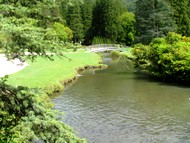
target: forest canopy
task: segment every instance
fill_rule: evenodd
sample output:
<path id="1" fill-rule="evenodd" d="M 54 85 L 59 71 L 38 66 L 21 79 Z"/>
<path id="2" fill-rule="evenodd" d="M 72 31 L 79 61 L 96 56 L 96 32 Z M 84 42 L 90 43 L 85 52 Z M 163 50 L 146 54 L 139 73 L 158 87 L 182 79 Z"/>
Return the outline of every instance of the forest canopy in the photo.
<path id="1" fill-rule="evenodd" d="M 157 37 L 162 37 L 166 36 L 168 32 L 176 32 L 185 36 L 190 36 L 189 30 L 190 28 L 190 4 L 189 0 L 176 1 L 172 0 L 126 0 L 128 1 L 120 0 L 83 0 L 83 2 L 79 2 L 74 5 L 69 6 L 65 11 L 66 22 L 69 27 L 79 36 L 73 37 L 73 41 L 82 43 L 88 45 L 94 43 L 93 40 L 94 38 L 105 39 L 109 40 L 98 40 L 101 41 L 105 41 L 127 45 L 132 45 L 139 42 L 148 44 L 153 39 Z"/>

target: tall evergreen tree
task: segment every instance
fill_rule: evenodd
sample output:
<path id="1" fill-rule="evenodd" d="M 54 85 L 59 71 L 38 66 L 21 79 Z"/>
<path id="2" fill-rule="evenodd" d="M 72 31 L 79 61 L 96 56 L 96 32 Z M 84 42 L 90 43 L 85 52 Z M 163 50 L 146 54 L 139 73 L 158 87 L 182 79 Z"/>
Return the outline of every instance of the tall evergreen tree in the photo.
<path id="1" fill-rule="evenodd" d="M 82 7 L 82 17 L 84 28 L 84 33 L 85 37 L 84 38 L 84 42 L 82 42 L 86 45 L 89 45 L 91 43 L 92 35 L 91 29 L 92 23 L 92 18 L 93 4 L 92 0 L 84 0 L 84 2 L 81 7 Z"/>
<path id="2" fill-rule="evenodd" d="M 125 7 L 126 7 L 128 11 L 132 12 L 136 12 L 135 11 L 136 4 L 135 4 L 137 0 L 121 0 L 124 6 Z"/>
<path id="3" fill-rule="evenodd" d="M 165 36 L 168 32 L 173 31 L 175 31 L 176 27 L 175 22 L 172 18 L 173 14 L 172 9 L 168 3 L 163 0 L 137 0 L 136 5 L 136 27 L 137 35 L 136 40 L 137 42 L 148 43 L 154 38 L 156 37 L 160 37 Z"/>
<path id="4" fill-rule="evenodd" d="M 168 0 L 169 4 L 170 3 L 174 10 L 174 18 L 176 22 L 177 26 L 177 32 L 181 34 L 186 36 L 190 36 L 190 1 L 188 0 Z"/>
<path id="5" fill-rule="evenodd" d="M 118 34 L 119 26 L 120 28 L 118 19 L 121 14 L 121 6 L 122 8 L 120 1 L 112 0 L 97 0 L 96 4 L 93 11 L 93 20 L 92 24 L 93 32 L 93 36 L 98 36 L 108 38 L 112 40 L 114 42 L 116 41 Z"/>
<path id="6" fill-rule="evenodd" d="M 84 37 L 84 28 L 83 30 L 84 26 L 82 21 L 81 6 L 80 8 L 81 3 L 80 2 L 76 2 L 74 5 L 70 5 L 68 8 L 67 21 L 68 26 L 70 27 L 73 32 L 73 42 L 78 43 L 78 42 L 82 42 Z"/>

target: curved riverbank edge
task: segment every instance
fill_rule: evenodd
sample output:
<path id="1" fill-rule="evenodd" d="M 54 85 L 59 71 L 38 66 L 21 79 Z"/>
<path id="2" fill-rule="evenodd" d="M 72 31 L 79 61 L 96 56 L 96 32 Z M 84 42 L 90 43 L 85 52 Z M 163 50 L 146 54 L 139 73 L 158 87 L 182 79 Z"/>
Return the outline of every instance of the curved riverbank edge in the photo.
<path id="1" fill-rule="evenodd" d="M 90 53 L 78 52 L 76 53 L 67 53 L 65 54 L 66 58 L 61 58 L 55 55 L 53 58 L 55 60 L 50 60 L 39 57 L 37 58 L 35 62 L 28 61 L 29 65 L 29 66 L 18 72 L 10 75 L 7 81 L 7 83 L 13 86 L 24 86 L 30 88 L 37 88 L 44 91 L 49 95 L 53 94 L 53 93 L 61 91 L 64 89 L 64 85 L 76 79 L 77 79 L 78 73 L 83 70 L 90 69 L 97 69 L 106 68 L 107 66 L 103 64 L 102 57 L 99 55 L 94 53 Z"/>
<path id="2" fill-rule="evenodd" d="M 103 65 L 101 61 L 98 66 L 96 65 L 97 66 L 93 65 L 95 66 L 89 65 L 91 66 L 87 65 L 82 67 L 78 67 L 74 73 L 73 71 L 73 76 L 71 76 L 66 79 L 62 80 L 60 78 L 60 81 L 44 88 L 43 87 L 43 91 L 49 95 L 50 96 L 54 94 L 55 93 L 60 92 L 64 90 L 65 86 L 66 85 L 78 79 L 79 75 L 78 77 L 78 73 L 84 71 L 84 70 L 95 69 L 99 70 L 102 69 L 106 69 L 108 66 L 104 64 Z"/>

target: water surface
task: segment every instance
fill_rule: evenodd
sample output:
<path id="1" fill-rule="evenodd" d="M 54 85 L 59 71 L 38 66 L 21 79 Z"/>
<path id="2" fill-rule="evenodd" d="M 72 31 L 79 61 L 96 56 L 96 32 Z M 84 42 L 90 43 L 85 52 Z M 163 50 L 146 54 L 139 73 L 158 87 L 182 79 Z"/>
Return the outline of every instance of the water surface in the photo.
<path id="1" fill-rule="evenodd" d="M 139 78 L 129 70 L 128 71 L 123 63 L 113 63 L 109 58 L 104 61 L 110 66 L 105 70 L 94 71 L 92 70 L 84 72 L 77 81 L 59 96 L 52 99 L 55 104 L 55 109 L 66 112 L 63 121 L 73 127 L 77 132 L 79 136 L 87 139 L 89 143 L 190 143 L 190 88 L 168 85 L 158 82 L 153 82 Z"/>

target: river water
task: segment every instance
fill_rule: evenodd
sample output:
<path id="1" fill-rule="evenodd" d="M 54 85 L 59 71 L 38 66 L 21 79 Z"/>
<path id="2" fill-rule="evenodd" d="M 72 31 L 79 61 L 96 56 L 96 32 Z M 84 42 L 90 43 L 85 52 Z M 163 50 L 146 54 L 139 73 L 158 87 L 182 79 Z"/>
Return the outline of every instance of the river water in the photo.
<path id="1" fill-rule="evenodd" d="M 105 58 L 105 63 L 109 65 L 108 69 L 96 71 L 91 70 L 83 72 L 77 81 L 67 88 L 61 95 L 57 96 L 52 99 L 55 104 L 55 109 L 66 112 L 62 120 L 77 131 L 78 136 L 87 139 L 89 143 L 190 143 L 190 88 L 186 87 L 181 87 L 174 85 L 168 85 L 163 83 L 150 81 L 140 78 L 129 70 L 127 70 L 124 64 L 119 62 L 112 62 L 109 58 Z"/>

